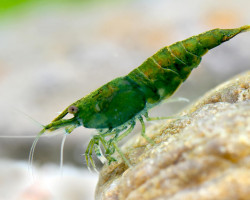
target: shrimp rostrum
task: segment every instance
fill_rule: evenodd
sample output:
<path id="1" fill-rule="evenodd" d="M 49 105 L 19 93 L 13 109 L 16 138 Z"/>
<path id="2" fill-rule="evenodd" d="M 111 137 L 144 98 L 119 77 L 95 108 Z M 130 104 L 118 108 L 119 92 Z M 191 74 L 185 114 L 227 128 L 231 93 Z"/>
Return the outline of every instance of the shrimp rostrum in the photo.
<path id="1" fill-rule="evenodd" d="M 47 131 L 54 131 L 60 128 L 64 128 L 66 133 L 69 134 L 76 128 L 80 126 L 96 129 L 98 133 L 91 138 L 86 150 L 85 155 L 87 166 L 95 168 L 95 164 L 92 158 L 93 152 L 103 163 L 107 161 L 109 163 L 116 160 L 112 155 L 116 152 L 120 155 L 126 164 L 130 167 L 130 163 L 118 146 L 118 142 L 130 133 L 133 129 L 137 120 L 141 123 L 142 127 L 141 135 L 150 143 L 154 142 L 145 133 L 145 127 L 144 120 L 152 120 L 148 116 L 148 110 L 158 104 L 163 100 L 170 97 L 187 78 L 193 69 L 197 67 L 201 61 L 201 57 L 209 50 L 232 38 L 238 34 L 250 29 L 250 24 L 236 29 L 214 29 L 178 42 L 160 49 L 157 53 L 150 57 L 138 67 L 125 76 L 114 79 L 88 95 L 70 105 L 57 117 L 49 124 L 44 126 L 43 130 L 39 133 L 38 137 Z M 33 158 L 34 149 L 37 141 L 34 141 L 32 148 L 32 153 L 31 157 Z M 69 113 L 74 115 L 69 119 L 63 119 Z"/>

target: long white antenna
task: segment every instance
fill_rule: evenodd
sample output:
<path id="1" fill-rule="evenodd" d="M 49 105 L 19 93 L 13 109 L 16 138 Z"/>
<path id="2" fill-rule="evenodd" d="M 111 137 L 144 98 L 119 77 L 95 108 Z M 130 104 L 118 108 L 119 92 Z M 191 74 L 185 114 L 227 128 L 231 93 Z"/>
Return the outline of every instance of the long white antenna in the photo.
<path id="1" fill-rule="evenodd" d="M 63 153 L 65 141 L 67 136 L 67 134 L 66 132 L 63 136 L 61 144 L 60 157 L 60 172 L 62 177 L 63 173 L 63 155 L 64 151 Z"/>

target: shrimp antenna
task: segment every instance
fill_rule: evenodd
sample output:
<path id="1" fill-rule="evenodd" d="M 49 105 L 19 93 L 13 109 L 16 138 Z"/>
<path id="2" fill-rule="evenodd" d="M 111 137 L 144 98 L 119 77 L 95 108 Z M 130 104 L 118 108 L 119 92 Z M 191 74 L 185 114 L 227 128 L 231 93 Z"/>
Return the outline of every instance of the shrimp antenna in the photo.
<path id="1" fill-rule="evenodd" d="M 22 114 L 28 118 L 33 122 L 40 127 L 44 128 L 45 126 L 43 125 L 39 122 L 24 112 L 16 108 L 13 108 L 14 110 L 15 111 Z M 4 135 L 2 136 L 0 136 L 0 138 L 5 138 L 18 139 L 22 139 L 33 138 L 37 138 L 37 136 L 28 136 L 30 135 L 24 136 L 12 136 L 14 135 L 10 136 Z"/>
<path id="2" fill-rule="evenodd" d="M 0 138 L 5 138 L 18 139 L 22 139 L 33 138 L 37 138 L 37 136 L 28 135 L 22 136 L 14 135 L 8 136 L 10 135 L 0 135 Z M 32 118 L 24 113 L 22 114 L 24 114 L 34 122 L 40 126 L 42 126 L 44 128 L 45 126 L 41 124 L 37 121 Z M 17 110 L 17 111 L 22 113 L 22 111 Z M 45 136 L 49 136 L 47 135 L 43 135 L 43 137 Z M 39 138 L 41 136 L 40 134 Z"/>
<path id="3" fill-rule="evenodd" d="M 40 127 L 44 128 L 46 126 L 43 125 L 39 122 L 26 113 L 16 108 L 14 108 L 15 111 L 20 113 L 27 117 L 29 119 L 33 122 L 35 123 L 33 124 L 36 124 Z"/>
<path id="4" fill-rule="evenodd" d="M 31 138 L 35 138 L 38 136 L 28 136 L 30 135 L 24 136 L 12 136 L 2 135 L 4 136 L 0 136 L 0 138 L 5 138 L 18 139 L 24 139 Z"/>
<path id="5" fill-rule="evenodd" d="M 63 153 L 64 147 L 65 142 L 67 134 L 66 132 L 63 136 L 61 144 L 60 155 L 60 172 L 62 176 L 63 174 L 63 155 L 64 151 Z"/>
<path id="6" fill-rule="evenodd" d="M 43 130 L 39 132 L 40 133 L 36 136 L 35 140 L 34 140 L 29 153 L 29 168 L 31 171 L 32 176 L 33 174 L 33 169 L 32 164 L 33 166 L 33 160 L 35 148 L 38 141 L 40 137 L 45 131 L 45 129 L 43 129 Z"/>

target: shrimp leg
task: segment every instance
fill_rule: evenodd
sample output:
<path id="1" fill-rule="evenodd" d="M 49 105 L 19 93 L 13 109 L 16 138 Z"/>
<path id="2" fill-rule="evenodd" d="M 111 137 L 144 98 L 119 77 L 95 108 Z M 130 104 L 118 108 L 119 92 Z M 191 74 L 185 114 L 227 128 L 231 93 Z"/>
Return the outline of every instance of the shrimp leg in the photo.
<path id="1" fill-rule="evenodd" d="M 131 164 L 130 163 L 120 149 L 117 145 L 117 143 L 129 134 L 130 134 L 133 129 L 134 129 L 135 123 L 136 122 L 132 122 L 130 128 L 127 129 L 124 133 L 119 136 L 118 135 L 117 133 L 116 137 L 110 142 L 110 146 L 111 144 L 113 147 L 122 158 L 127 165 L 127 166 L 131 167 Z M 110 162 L 114 161 L 112 160 L 112 159 L 108 161 Z M 108 154 L 111 155 L 114 153 L 112 151 L 112 154 Z"/>
<path id="2" fill-rule="evenodd" d="M 90 164 L 91 163 L 92 166 L 95 171 L 97 171 L 96 168 L 95 164 L 92 158 L 92 153 L 94 144 L 94 140 L 92 139 L 91 139 L 85 152 L 85 158 L 87 166 L 87 167 L 89 170 L 90 171 L 91 171 Z M 90 163 L 89 162 L 90 160 Z"/>
<path id="3" fill-rule="evenodd" d="M 142 126 L 142 129 L 141 134 L 147 141 L 153 145 L 156 143 L 152 140 L 152 139 L 147 136 L 145 132 L 146 132 L 145 129 L 145 124 L 142 117 L 140 115 L 138 118 Z"/>
<path id="4" fill-rule="evenodd" d="M 144 115 L 146 119 L 146 121 L 150 121 L 161 120 L 173 119 L 177 119 L 182 118 L 178 116 L 174 116 L 162 117 L 149 117 L 147 111 Z"/>

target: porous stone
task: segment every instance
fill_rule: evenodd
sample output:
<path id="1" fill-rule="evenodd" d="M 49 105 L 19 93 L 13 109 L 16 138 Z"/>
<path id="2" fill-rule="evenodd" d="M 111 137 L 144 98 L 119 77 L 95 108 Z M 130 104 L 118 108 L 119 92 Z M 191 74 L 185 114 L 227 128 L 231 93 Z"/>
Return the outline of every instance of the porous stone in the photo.
<path id="1" fill-rule="evenodd" d="M 132 138 L 124 145 L 122 149 L 125 155 L 133 166 L 129 169 L 118 156 L 118 162 L 114 162 L 110 165 L 105 165 L 100 172 L 99 182 L 96 191 L 96 199 L 125 200 L 150 200 L 154 199 L 189 200 L 218 199 L 233 200 L 237 199 L 246 200 L 250 198 L 250 86 L 250 71 L 230 80 L 209 92 L 192 106 L 178 115 L 183 116 L 178 119 L 173 119 L 148 128 L 146 133 L 155 141 L 155 145 L 148 144 L 146 140 L 139 135 Z"/>

